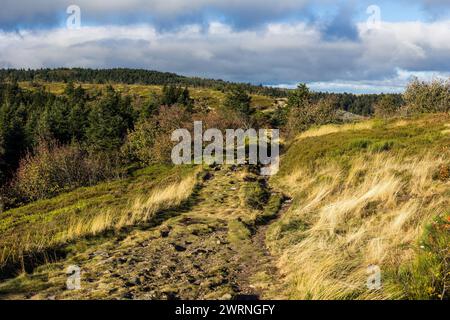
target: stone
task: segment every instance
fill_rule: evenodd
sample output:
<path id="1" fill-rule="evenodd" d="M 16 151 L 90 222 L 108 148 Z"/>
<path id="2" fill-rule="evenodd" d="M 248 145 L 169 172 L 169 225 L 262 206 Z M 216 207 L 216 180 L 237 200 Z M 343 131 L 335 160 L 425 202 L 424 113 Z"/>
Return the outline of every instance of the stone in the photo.
<path id="1" fill-rule="evenodd" d="M 179 244 L 171 244 L 173 245 L 175 250 L 179 252 L 181 252 L 186 251 L 186 247 Z"/>

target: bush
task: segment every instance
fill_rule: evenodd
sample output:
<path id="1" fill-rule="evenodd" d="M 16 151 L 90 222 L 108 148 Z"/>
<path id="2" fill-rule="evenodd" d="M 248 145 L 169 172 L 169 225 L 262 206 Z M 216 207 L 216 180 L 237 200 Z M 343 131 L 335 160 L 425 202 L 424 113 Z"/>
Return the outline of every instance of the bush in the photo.
<path id="1" fill-rule="evenodd" d="M 192 127 L 192 122 L 189 121 L 190 117 L 189 113 L 184 107 L 178 106 L 162 106 L 159 110 L 158 115 L 141 121 L 136 125 L 135 130 L 129 133 L 125 144 L 123 150 L 130 158 L 139 162 L 143 165 L 149 165 L 151 164 L 170 161 L 171 157 L 171 151 L 174 144 L 171 140 L 172 132 L 177 129 L 184 128 L 188 129 Z"/>
<path id="2" fill-rule="evenodd" d="M 92 185 L 100 181 L 121 176 L 122 174 L 119 168 L 120 164 L 120 160 L 117 156 L 101 154 L 93 154 L 86 151 L 78 144 L 64 145 L 60 145 L 55 142 L 49 142 L 41 141 L 33 153 L 27 153 L 25 157 L 20 161 L 19 167 L 10 185 L 9 197 L 15 196 L 13 202 L 27 202 L 52 197 L 62 192 L 70 190 L 82 186 Z"/>
<path id="3" fill-rule="evenodd" d="M 299 132 L 305 131 L 314 125 L 323 125 L 338 122 L 337 109 L 337 102 L 335 98 L 329 97 L 320 99 L 316 102 L 306 102 L 302 106 L 291 108 L 290 111 L 286 127 L 287 135 L 292 137 Z"/>
<path id="4" fill-rule="evenodd" d="M 412 113 L 421 113 L 444 112 L 450 112 L 450 79 L 446 81 L 436 80 L 429 82 L 422 82 L 416 79 L 409 84 L 404 94 L 404 99 L 407 105 L 408 110 Z"/>
<path id="5" fill-rule="evenodd" d="M 393 117 L 399 113 L 400 109 L 394 95 L 383 95 L 381 99 L 375 104 L 374 108 L 374 112 L 376 117 L 385 118 Z"/>

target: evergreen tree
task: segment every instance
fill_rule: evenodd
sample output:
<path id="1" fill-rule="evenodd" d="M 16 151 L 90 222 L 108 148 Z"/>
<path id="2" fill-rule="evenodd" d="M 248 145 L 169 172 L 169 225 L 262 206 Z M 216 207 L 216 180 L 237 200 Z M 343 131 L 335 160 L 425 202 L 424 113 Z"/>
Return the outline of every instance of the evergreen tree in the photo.
<path id="1" fill-rule="evenodd" d="M 299 84 L 296 90 L 292 91 L 289 96 L 287 105 L 289 109 L 294 108 L 300 108 L 305 107 L 308 103 L 310 99 L 310 93 L 309 88 L 305 85 L 307 84 Z"/>
<path id="2" fill-rule="evenodd" d="M 3 168 L 1 170 L 3 176 L 7 176 L 15 169 L 22 154 L 24 153 L 28 146 L 24 128 L 24 124 L 23 119 L 20 114 L 19 109 L 9 103 L 5 102 L 0 108 L 0 151 L 2 160 L 0 164 Z"/>
<path id="3" fill-rule="evenodd" d="M 145 119 L 154 116 L 158 113 L 159 108 L 161 104 L 161 100 L 156 94 L 152 93 L 149 100 L 148 104 L 143 107 L 141 113 L 141 118 Z"/>
<path id="4" fill-rule="evenodd" d="M 106 91 L 106 94 L 98 102 L 93 105 L 88 117 L 87 140 L 94 149 L 104 151 L 118 149 L 122 143 L 127 131 L 132 128 L 133 118 L 133 111 L 131 107 L 131 102 L 129 98 L 122 99 L 119 94 L 115 92 L 113 88 L 109 86 Z"/>
<path id="5" fill-rule="evenodd" d="M 233 86 L 226 95 L 225 101 L 224 105 L 228 108 L 235 110 L 241 113 L 244 117 L 248 118 L 253 113 L 253 109 L 251 107 L 251 96 L 247 94 L 246 90 L 241 86 Z"/>

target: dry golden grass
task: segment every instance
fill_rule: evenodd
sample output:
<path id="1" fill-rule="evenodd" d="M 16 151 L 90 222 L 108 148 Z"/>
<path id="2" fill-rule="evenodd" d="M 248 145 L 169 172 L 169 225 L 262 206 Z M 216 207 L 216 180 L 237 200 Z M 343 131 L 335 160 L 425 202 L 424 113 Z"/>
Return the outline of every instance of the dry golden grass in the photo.
<path id="1" fill-rule="evenodd" d="M 387 299 L 400 298 L 402 293 L 398 286 L 383 277 L 383 289 L 372 291 L 366 288 L 368 265 L 379 265 L 382 272 L 389 272 L 410 261 L 414 255 L 412 246 L 421 234 L 424 224 L 450 204 L 445 194 L 450 185 L 433 179 L 433 173 L 445 160 L 444 156 L 431 154 L 405 159 L 399 154 L 381 153 L 373 155 L 362 155 L 352 160 L 350 169 L 345 170 L 335 163 L 321 165 L 315 172 L 305 169 L 296 169 L 278 180 L 279 187 L 293 196 L 294 204 L 284 217 L 269 230 L 269 246 L 281 256 L 278 265 L 284 277 L 284 283 L 287 288 L 285 298 L 298 299 Z M 329 128 L 315 133 L 331 132 Z"/>
<path id="2" fill-rule="evenodd" d="M 192 194 L 197 180 L 193 177 L 189 177 L 179 182 L 171 184 L 163 188 L 152 191 L 149 196 L 140 196 L 136 198 L 129 204 L 125 210 L 115 210 L 112 208 L 93 217 L 80 219 L 74 216 L 66 231 L 57 241 L 67 241 L 89 235 L 95 235 L 103 232 L 106 230 L 116 229 L 117 230 L 127 226 L 132 226 L 142 222 L 148 221 L 159 211 L 178 206 Z"/>
<path id="3" fill-rule="evenodd" d="M 442 131 L 442 134 L 450 134 L 450 129 L 450 124 L 445 124 L 445 127 L 449 128 L 449 129 L 446 129 Z"/>
<path id="4" fill-rule="evenodd" d="M 335 133 L 356 130 L 364 130 L 373 128 L 374 122 L 372 121 L 361 121 L 363 122 L 352 123 L 341 125 L 333 125 L 335 124 L 326 125 L 310 129 L 306 131 L 301 134 L 296 138 L 297 140 L 312 137 L 317 137 Z"/>

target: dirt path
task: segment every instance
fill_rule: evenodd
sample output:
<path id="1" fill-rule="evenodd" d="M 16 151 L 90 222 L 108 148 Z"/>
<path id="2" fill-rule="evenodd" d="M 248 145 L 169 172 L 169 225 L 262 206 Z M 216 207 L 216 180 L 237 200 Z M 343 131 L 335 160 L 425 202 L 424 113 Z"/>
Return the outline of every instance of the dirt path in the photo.
<path id="1" fill-rule="evenodd" d="M 279 274 L 276 265 L 276 257 L 273 256 L 267 246 L 266 237 L 269 227 L 279 219 L 290 207 L 290 199 L 284 198 L 280 208 L 275 217 L 265 224 L 258 226 L 255 233 L 251 236 L 251 247 L 256 253 L 257 260 L 253 261 L 257 263 L 250 264 L 240 275 L 239 280 L 242 289 L 240 295 L 244 295 L 243 299 L 263 299 L 267 297 L 267 292 L 269 288 L 274 286 L 279 280 Z"/>
<path id="2" fill-rule="evenodd" d="M 176 213 L 161 213 L 162 217 L 166 214 L 169 218 L 157 227 L 137 227 L 122 234 L 97 242 L 74 248 L 74 253 L 65 260 L 49 265 L 42 266 L 31 275 L 27 276 L 32 284 L 30 288 L 23 288 L 29 293 L 16 295 L 12 293 L 10 297 L 19 297 L 33 299 L 224 299 L 241 298 L 248 295 L 264 299 L 266 290 L 276 282 L 278 278 L 274 259 L 266 247 L 265 236 L 268 227 L 274 220 L 264 225 L 254 223 L 263 212 L 247 205 L 245 199 L 245 190 L 255 177 L 248 178 L 250 174 L 244 166 L 240 168 L 212 168 L 204 180 L 203 185 L 196 195 L 190 208 Z M 71 265 L 75 265 L 81 269 L 81 288 L 77 290 L 66 290 L 67 275 L 66 270 Z M 277 215 L 282 214 L 287 208 L 285 204 Z"/>

